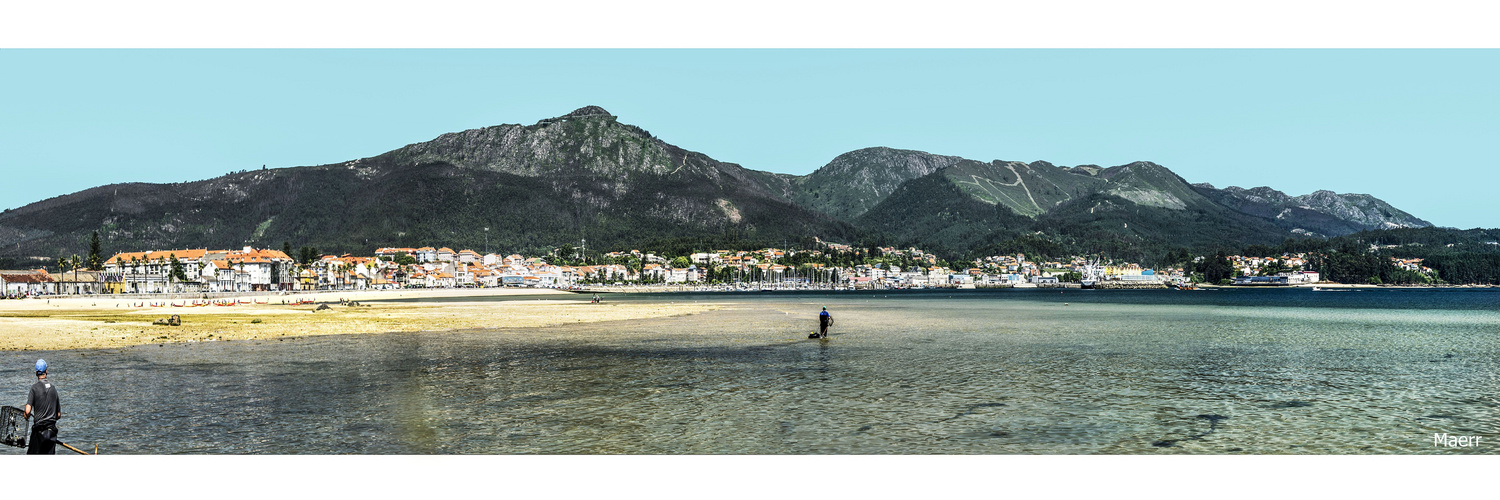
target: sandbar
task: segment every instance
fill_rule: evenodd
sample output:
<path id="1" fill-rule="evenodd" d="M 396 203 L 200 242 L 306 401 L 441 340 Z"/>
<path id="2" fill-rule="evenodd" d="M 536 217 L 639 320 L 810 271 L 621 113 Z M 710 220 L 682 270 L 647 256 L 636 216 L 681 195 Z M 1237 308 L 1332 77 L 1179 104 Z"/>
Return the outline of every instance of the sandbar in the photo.
<path id="1" fill-rule="evenodd" d="M 232 306 L 174 307 L 169 304 L 187 304 L 192 300 L 154 300 L 128 296 L 98 296 L 81 298 L 0 300 L 0 350 L 47 350 L 111 348 L 132 345 L 245 340 L 322 335 L 493 329 L 502 334 L 517 333 L 527 328 L 687 315 L 718 309 L 716 304 L 617 302 L 591 303 L 591 295 L 544 289 L 461 289 L 453 290 L 406 290 L 244 295 L 231 300 L 252 303 Z M 463 297 L 512 296 L 525 300 L 488 301 L 463 301 Z M 179 315 L 182 326 L 153 325 L 153 321 Z M 446 298 L 438 302 L 384 302 L 380 300 L 434 298 Z M 315 300 L 316 304 L 282 305 L 305 299 Z"/>

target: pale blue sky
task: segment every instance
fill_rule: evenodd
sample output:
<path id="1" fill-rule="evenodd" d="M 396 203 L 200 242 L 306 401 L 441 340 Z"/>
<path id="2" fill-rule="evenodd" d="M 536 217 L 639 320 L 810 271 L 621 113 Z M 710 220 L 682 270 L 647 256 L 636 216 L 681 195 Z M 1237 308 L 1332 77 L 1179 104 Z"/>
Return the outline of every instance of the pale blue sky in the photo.
<path id="1" fill-rule="evenodd" d="M 0 207 L 9 208 L 118 181 L 177 182 L 214 177 L 233 170 L 325 164 L 370 156 L 447 132 L 503 123 L 529 123 L 595 104 L 673 144 L 754 169 L 805 175 L 848 150 L 873 146 L 907 148 L 986 161 L 995 159 L 1112 166 L 1143 159 L 1160 163 L 1192 182 L 1249 187 L 1267 185 L 1296 196 L 1318 189 L 1372 194 L 1438 226 L 1500 227 L 1495 147 L 1500 131 L 1500 50 L 508 50 L 0 50 Z"/>

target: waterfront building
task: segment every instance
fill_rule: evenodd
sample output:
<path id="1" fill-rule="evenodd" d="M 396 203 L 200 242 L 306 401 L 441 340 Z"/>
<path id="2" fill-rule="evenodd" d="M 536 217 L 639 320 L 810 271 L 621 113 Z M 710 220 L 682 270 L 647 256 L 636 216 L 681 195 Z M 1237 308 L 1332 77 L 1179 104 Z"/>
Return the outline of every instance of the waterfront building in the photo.
<path id="1" fill-rule="evenodd" d="M 216 252 L 212 257 L 216 257 L 224 261 L 235 270 L 234 291 L 256 291 L 289 290 L 294 287 L 292 273 L 295 261 L 279 250 L 257 249 L 248 246 L 239 251 Z"/>
<path id="2" fill-rule="evenodd" d="M 1296 284 L 1300 284 L 1315 283 L 1321 281 L 1320 273 L 1313 271 L 1298 271 L 1294 272 L 1288 272 L 1278 273 L 1277 276 L 1287 277 L 1289 283 Z"/>
<path id="3" fill-rule="evenodd" d="M 175 250 L 118 253 L 104 263 L 104 272 L 120 275 L 124 290 L 128 293 L 177 293 L 185 291 L 195 291 L 202 286 L 196 280 L 209 260 L 207 249 L 183 249 Z M 171 262 L 175 258 L 183 270 L 183 275 L 192 281 L 191 285 L 171 276 Z M 220 255 L 228 252 L 219 250 Z"/>
<path id="4" fill-rule="evenodd" d="M 8 297 L 19 297 L 39 295 L 48 295 L 56 293 L 56 284 L 48 273 L 44 270 L 39 269 L 30 271 L 20 270 L 0 270 L 0 284 L 3 284 L 3 294 Z"/>

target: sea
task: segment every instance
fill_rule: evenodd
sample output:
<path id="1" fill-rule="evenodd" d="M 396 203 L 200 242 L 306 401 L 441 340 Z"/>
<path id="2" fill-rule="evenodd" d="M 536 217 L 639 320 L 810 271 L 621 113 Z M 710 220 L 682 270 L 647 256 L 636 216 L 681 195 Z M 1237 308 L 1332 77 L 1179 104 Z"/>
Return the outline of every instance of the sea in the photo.
<path id="1" fill-rule="evenodd" d="M 647 302 L 703 304 L 706 312 L 680 317 L 529 328 L 328 336 L 289 339 L 150 345 L 111 349 L 4 353 L 11 404 L 23 404 L 35 358 L 47 358 L 62 399 L 61 441 L 100 454 L 1378 454 L 1495 454 L 1500 436 L 1500 289 L 1366 289 L 1327 291 L 1284 289 L 1088 290 L 1070 289 L 608 294 L 600 308 Z M 823 306 L 836 318 L 828 339 L 808 339 Z M 1478 438 L 1453 447 L 1459 436 Z"/>

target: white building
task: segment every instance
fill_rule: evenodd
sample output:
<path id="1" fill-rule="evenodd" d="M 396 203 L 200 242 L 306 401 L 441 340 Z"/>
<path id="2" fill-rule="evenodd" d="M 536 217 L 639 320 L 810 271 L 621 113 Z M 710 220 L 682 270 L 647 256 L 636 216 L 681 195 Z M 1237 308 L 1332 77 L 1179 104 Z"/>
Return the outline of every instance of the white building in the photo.
<path id="1" fill-rule="evenodd" d="M 1288 282 L 1292 284 L 1307 283 L 1315 283 L 1321 281 L 1320 273 L 1315 271 L 1298 271 L 1296 272 L 1287 272 L 1279 273 L 1278 276 L 1284 276 L 1288 278 Z"/>

